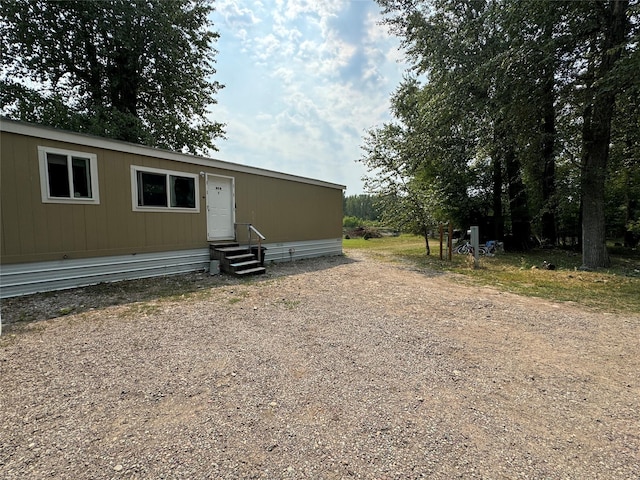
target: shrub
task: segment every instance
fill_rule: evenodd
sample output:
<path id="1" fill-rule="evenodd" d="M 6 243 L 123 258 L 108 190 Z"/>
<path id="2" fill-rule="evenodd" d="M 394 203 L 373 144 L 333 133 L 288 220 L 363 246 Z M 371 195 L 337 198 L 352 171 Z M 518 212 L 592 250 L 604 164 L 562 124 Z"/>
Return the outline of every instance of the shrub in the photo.
<path id="1" fill-rule="evenodd" d="M 354 229 L 362 225 L 363 221 L 357 217 L 353 216 L 346 216 L 344 217 L 343 218 L 343 228 L 350 229 Z"/>

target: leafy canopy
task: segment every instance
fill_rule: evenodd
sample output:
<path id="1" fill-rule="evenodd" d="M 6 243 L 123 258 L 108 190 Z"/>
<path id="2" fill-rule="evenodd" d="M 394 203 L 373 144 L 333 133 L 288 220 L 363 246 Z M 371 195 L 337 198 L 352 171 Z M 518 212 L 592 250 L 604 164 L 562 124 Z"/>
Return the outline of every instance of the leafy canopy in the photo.
<path id="1" fill-rule="evenodd" d="M 591 269 L 608 266 L 604 234 L 618 238 L 625 233 L 625 243 L 632 247 L 636 241 L 627 234 L 635 232 L 638 215 L 637 190 L 638 152 L 638 94 L 640 59 L 640 5 L 629 0 L 516 2 L 504 0 L 377 0 L 392 32 L 398 36 L 413 67 L 391 99 L 394 122 L 370 130 L 365 136 L 361 160 L 371 172 L 366 183 L 370 193 L 382 194 L 399 186 L 405 188 L 402 200 L 417 190 L 430 201 L 425 203 L 435 220 L 450 219 L 461 226 L 485 220 L 484 231 L 498 239 L 510 235 L 515 247 L 527 248 L 532 233 L 551 244 L 581 238 L 584 266 Z"/>
<path id="2" fill-rule="evenodd" d="M 10 118 L 164 148 L 201 153 L 215 148 L 214 140 L 224 136 L 223 125 L 210 119 L 208 108 L 216 103 L 215 95 L 222 85 L 213 80 L 216 49 L 212 48 L 218 36 L 208 18 L 214 7 L 207 0 L 171 0 L 52 1 L 40 0 L 12 0 L 4 3 L 0 17 L 4 64 L 0 77 L 0 96 L 2 113 Z"/>

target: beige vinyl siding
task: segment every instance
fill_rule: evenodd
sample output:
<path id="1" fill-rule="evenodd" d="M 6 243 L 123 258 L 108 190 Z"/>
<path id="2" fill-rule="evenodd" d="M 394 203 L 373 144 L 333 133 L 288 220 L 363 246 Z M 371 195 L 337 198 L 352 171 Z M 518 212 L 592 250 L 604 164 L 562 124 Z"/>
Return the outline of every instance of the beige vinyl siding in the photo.
<path id="1" fill-rule="evenodd" d="M 286 180 L 251 176 L 252 178 L 241 177 L 236 179 L 237 223 L 246 222 L 253 223 L 267 238 L 269 242 L 284 242 L 292 240 L 300 241 L 341 237 L 342 201 L 341 191 L 327 187 L 308 185 Z"/>
<path id="2" fill-rule="evenodd" d="M 236 192 L 236 222 L 252 222 L 272 242 L 317 240 L 341 237 L 342 203 L 342 190 L 313 181 L 306 183 L 285 178 L 277 178 L 279 174 L 268 172 L 271 176 L 206 166 L 206 159 L 197 158 L 193 165 L 180 156 L 180 161 L 153 157 L 153 149 L 135 148 L 136 153 L 129 153 L 115 141 L 113 149 L 82 145 L 84 136 L 78 135 L 78 142 L 65 142 L 2 131 L 0 139 L 2 200 L 0 205 L 2 217 L 1 263 L 7 264 L 167 251 L 186 250 L 207 247 L 206 184 L 201 172 L 234 177 Z M 97 155 L 97 170 L 101 203 L 95 205 L 42 203 L 38 159 L 38 146 L 52 147 Z M 141 212 L 132 210 L 131 165 L 176 171 L 198 175 L 200 209 L 198 213 L 184 212 Z M 74 134 L 65 133 L 66 138 L 75 138 Z M 250 170 L 239 165 L 238 170 Z M 138 151 L 149 152 L 146 156 Z"/>
<path id="3" fill-rule="evenodd" d="M 86 147 L 2 132 L 2 244 L 1 251 L 3 264 L 138 253 L 197 248 L 206 245 L 206 217 L 200 214 L 132 212 L 131 205 L 130 166 L 134 160 L 138 164 L 161 167 L 172 162 L 144 158 L 135 155 Z M 44 204 L 39 197 L 39 175 L 37 157 L 37 146 L 45 146 L 97 154 L 98 163 L 98 177 L 100 192 L 100 205 Z M 180 170 L 198 173 L 200 168 L 181 164 Z"/>
<path id="4" fill-rule="evenodd" d="M 41 199 L 36 198 L 36 190 L 39 190 L 39 176 L 36 151 L 36 157 L 32 157 L 29 143 L 25 137 L 17 137 L 15 141 L 9 141 L 8 135 L 3 134 L 0 138 L 0 186 L 2 198 L 1 204 L 2 226 L 2 243 L 0 252 L 4 262 L 10 255 L 19 256 L 26 252 L 33 252 L 46 247 L 37 242 L 38 235 L 43 231 L 42 225 L 47 222 L 44 212 L 38 208 L 41 203 Z"/>

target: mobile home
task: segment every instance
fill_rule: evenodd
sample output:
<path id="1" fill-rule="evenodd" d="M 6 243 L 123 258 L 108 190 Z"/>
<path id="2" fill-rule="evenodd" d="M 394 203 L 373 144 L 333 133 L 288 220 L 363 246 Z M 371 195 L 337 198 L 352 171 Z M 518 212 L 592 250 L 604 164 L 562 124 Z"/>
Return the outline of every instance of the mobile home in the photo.
<path id="1" fill-rule="evenodd" d="M 312 256 L 338 255 L 342 253 L 342 185 L 238 164 L 2 119 L 0 123 L 0 183 L 1 191 L 0 296 L 7 297 L 118 280 L 148 277 L 207 269 L 210 264 L 210 245 L 236 241 L 242 244 L 251 241 L 249 235 L 256 232 L 264 237 L 265 261 L 289 261 Z"/>

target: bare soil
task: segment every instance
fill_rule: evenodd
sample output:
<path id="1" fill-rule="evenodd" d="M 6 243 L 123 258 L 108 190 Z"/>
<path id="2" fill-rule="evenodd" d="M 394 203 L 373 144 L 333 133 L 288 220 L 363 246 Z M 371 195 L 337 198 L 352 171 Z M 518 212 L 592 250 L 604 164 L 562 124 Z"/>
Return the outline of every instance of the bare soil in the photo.
<path id="1" fill-rule="evenodd" d="M 3 334 L 0 338 L 0 479 L 210 478 L 410 479 L 414 478 L 555 479 L 640 479 L 640 316 L 612 314 L 508 294 L 489 288 L 473 289 L 445 275 L 380 260 L 355 250 L 343 256 L 269 266 L 269 274 L 250 282 L 199 274 L 102 286 L 8 300 L 2 303 Z"/>

